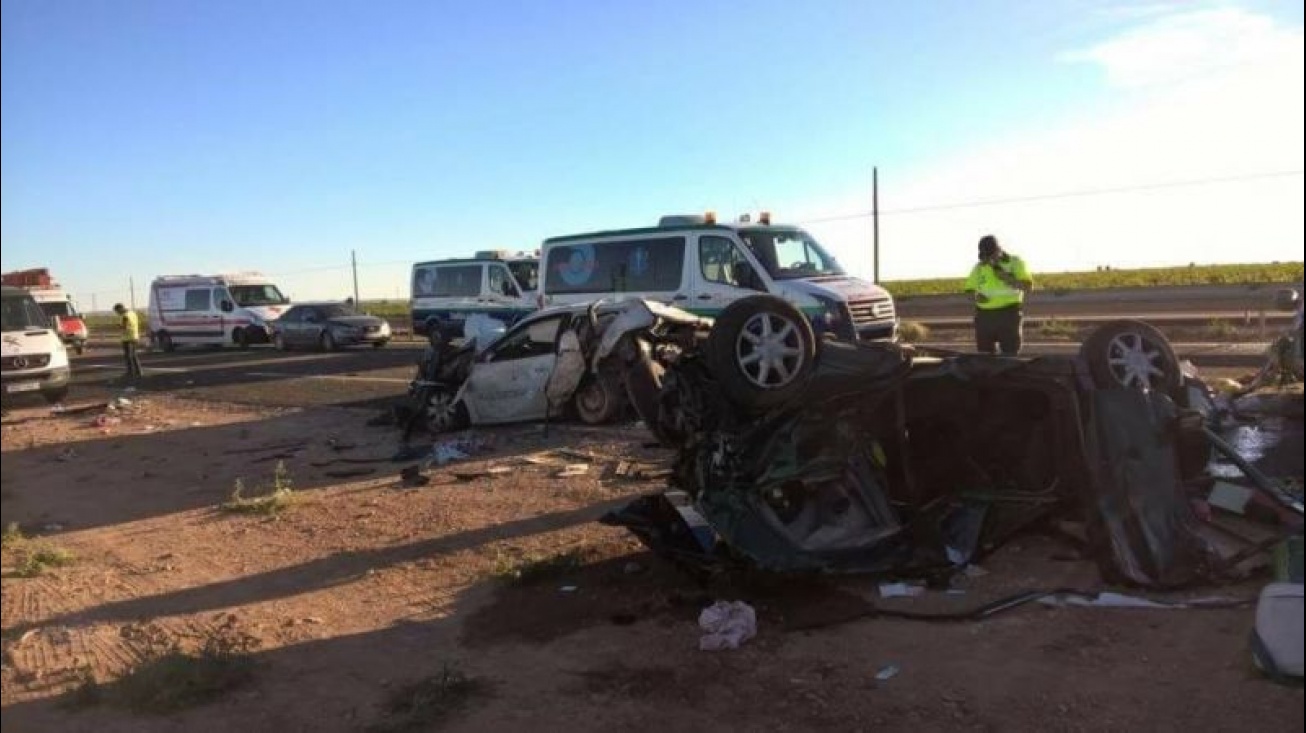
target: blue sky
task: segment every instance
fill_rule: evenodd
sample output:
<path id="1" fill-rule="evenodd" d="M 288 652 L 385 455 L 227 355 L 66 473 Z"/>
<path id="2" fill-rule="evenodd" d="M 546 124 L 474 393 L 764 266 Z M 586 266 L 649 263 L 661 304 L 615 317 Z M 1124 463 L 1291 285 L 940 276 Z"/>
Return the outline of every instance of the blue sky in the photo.
<path id="1" fill-rule="evenodd" d="M 977 236 L 998 231 L 1038 269 L 1302 257 L 1301 3 L 926 2 L 409 2 L 6 0 L 3 4 L 0 241 L 4 270 L 47 265 L 86 306 L 124 299 L 129 276 L 142 287 L 154 275 L 250 268 L 278 274 L 292 297 L 342 296 L 349 292 L 348 253 L 358 250 L 363 297 L 403 296 L 406 263 L 493 247 L 532 249 L 547 235 L 652 223 L 661 213 L 714 210 L 725 216 L 768 207 L 781 220 L 806 222 L 855 272 L 869 273 L 867 219 L 823 220 L 868 210 L 871 166 L 880 166 L 885 211 L 999 198 L 1236 176 L 1249 180 L 1111 196 L 885 216 L 883 276 L 954 275 L 968 268 Z M 1245 233 L 1248 219 L 1262 222 L 1253 247 L 1229 248 L 1222 226 Z M 1214 223 L 1193 216 L 1216 196 L 1226 215 Z M 1247 95 L 1230 111 L 1228 89 Z"/>

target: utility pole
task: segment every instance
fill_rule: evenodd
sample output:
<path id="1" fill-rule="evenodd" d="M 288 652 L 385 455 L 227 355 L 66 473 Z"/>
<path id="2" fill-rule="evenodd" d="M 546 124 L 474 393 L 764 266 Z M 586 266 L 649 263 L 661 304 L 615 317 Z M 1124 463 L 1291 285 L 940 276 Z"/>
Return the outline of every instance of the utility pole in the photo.
<path id="1" fill-rule="evenodd" d="M 129 276 L 130 305 L 132 311 L 136 311 L 136 302 L 134 284 L 134 277 Z"/>
<path id="2" fill-rule="evenodd" d="M 878 199 L 878 168 L 873 166 L 872 216 L 873 234 L 873 282 L 879 285 L 880 279 L 880 261 L 879 222 Z"/>
<path id="3" fill-rule="evenodd" d="M 97 294 L 93 292 L 91 295 L 91 313 L 98 313 Z"/>
<path id="4" fill-rule="evenodd" d="M 355 307 L 361 307 L 361 302 L 359 298 L 359 294 L 357 268 L 356 251 L 351 249 L 351 260 L 353 279 L 353 290 Z"/>

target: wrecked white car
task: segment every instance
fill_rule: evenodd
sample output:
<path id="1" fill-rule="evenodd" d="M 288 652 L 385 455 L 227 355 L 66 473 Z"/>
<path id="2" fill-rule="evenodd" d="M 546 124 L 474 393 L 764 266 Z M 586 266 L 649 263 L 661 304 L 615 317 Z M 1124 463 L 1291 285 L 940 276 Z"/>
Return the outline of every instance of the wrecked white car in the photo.
<path id="1" fill-rule="evenodd" d="M 679 309 L 648 301 L 631 300 L 559 307 L 534 313 L 486 345 L 470 341 L 454 347 L 434 336 L 410 389 L 416 408 L 414 416 L 422 418 L 428 431 L 436 434 L 470 426 L 543 420 L 574 415 L 587 424 L 602 424 L 618 418 L 633 401 L 656 411 L 661 371 L 709 327 L 711 322 Z"/>

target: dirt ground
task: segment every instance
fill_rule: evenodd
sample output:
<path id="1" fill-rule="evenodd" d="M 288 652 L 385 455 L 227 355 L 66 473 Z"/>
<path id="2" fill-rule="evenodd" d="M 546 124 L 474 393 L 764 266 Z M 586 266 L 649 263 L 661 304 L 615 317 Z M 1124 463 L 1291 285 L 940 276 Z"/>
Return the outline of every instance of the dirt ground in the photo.
<path id="1" fill-rule="evenodd" d="M 669 457 L 635 427 L 528 426 L 476 431 L 477 452 L 469 459 L 430 469 L 430 484 L 412 488 L 399 481 L 394 428 L 366 426 L 370 412 L 330 408 L 259 410 L 148 394 L 98 420 L 103 411 L 53 414 L 45 406 L 13 410 L 3 425 L 2 523 L 19 525 L 24 539 L 6 534 L 3 586 L 3 719 L 5 731 L 46 731 L 665 730 L 812 730 L 1278 731 L 1304 728 L 1302 688 L 1274 685 L 1253 670 L 1247 645 L 1252 609 L 1192 610 L 1064 609 L 1031 604 L 980 622 L 939 623 L 865 617 L 872 605 L 924 611 L 961 610 L 1032 587 L 1100 589 L 1099 571 L 1062 540 L 1032 534 L 984 561 L 985 576 L 970 578 L 962 593 L 880 601 L 872 579 L 807 580 L 755 578 L 701 582 L 649 555 L 624 532 L 592 521 L 635 495 L 657 489 L 660 481 L 612 475 L 620 460 L 652 470 Z M 252 677 L 199 706 L 168 712 L 132 709 L 110 693 L 168 648 L 191 651 L 216 638 L 234 638 L 252 660 Z M 737 651 L 699 652 L 697 612 L 715 599 L 746 599 L 758 610 L 759 634 Z M 294 495 L 281 513 L 265 515 L 222 511 L 239 478 L 250 496 L 269 491 L 280 462 Z M 452 685 L 443 715 L 401 717 L 408 686 L 452 671 L 469 685 Z M 37 548 L 65 551 L 63 564 L 31 568 Z M 1253 598 L 1256 584 L 1204 592 Z M 590 466 L 581 476 L 556 476 L 573 463 Z"/>

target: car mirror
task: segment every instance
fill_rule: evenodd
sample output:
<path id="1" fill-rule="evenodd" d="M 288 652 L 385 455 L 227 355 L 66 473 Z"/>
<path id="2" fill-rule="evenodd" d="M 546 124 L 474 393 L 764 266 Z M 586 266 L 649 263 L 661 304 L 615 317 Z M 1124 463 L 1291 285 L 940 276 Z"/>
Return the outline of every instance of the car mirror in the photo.
<path id="1" fill-rule="evenodd" d="M 1276 291 L 1274 303 L 1276 309 L 1280 311 L 1292 311 L 1297 308 L 1301 297 L 1298 291 L 1294 289 L 1287 288 Z"/>
<path id="2" fill-rule="evenodd" d="M 219 306 L 221 311 L 228 313 L 234 311 L 234 304 L 229 300 L 222 300 Z"/>

